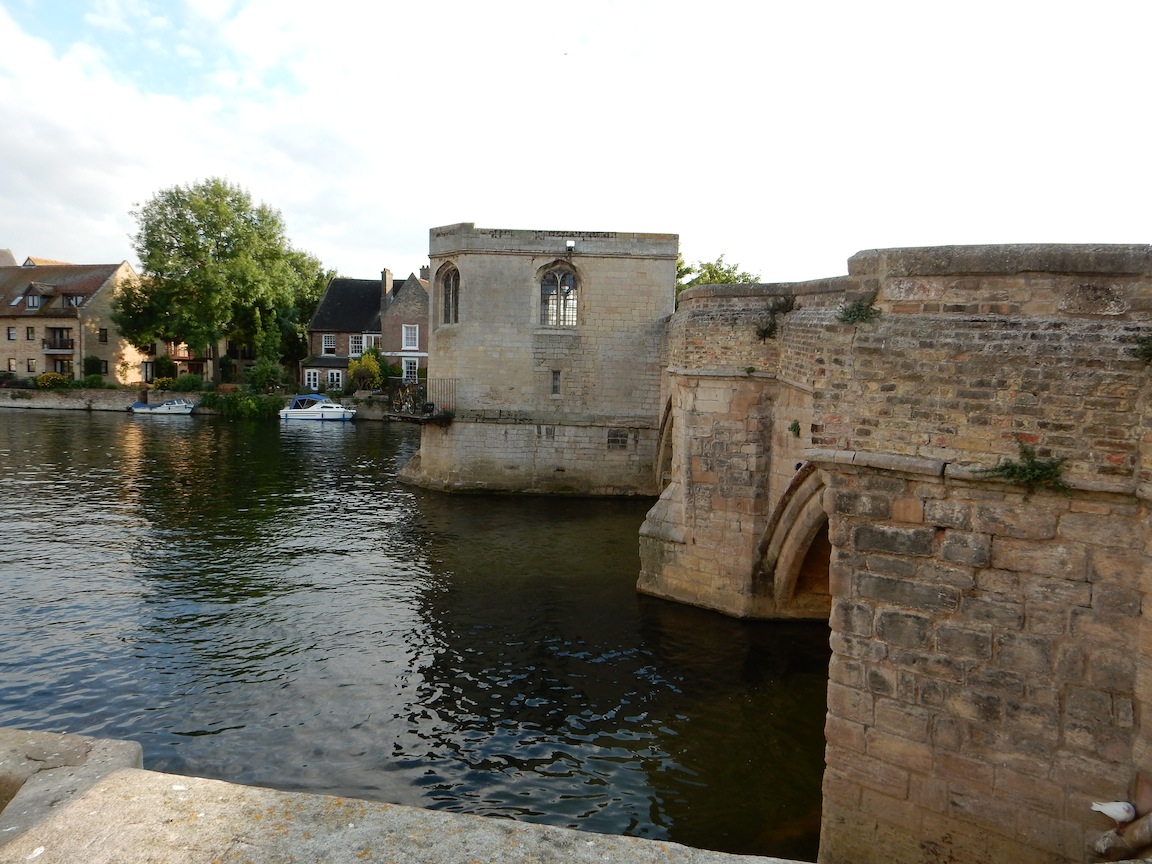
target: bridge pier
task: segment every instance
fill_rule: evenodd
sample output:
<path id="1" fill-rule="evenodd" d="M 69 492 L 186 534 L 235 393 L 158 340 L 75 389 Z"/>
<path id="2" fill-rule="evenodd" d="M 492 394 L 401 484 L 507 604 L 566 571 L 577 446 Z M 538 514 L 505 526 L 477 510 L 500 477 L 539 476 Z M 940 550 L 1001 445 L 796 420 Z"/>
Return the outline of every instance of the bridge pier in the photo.
<path id="1" fill-rule="evenodd" d="M 664 425 L 669 481 L 641 533 L 641 590 L 744 616 L 779 617 L 820 608 L 813 565 L 826 559 L 825 605 L 831 641 L 820 862 L 1076 862 L 1112 822 L 1089 808 L 1092 800 L 1132 800 L 1141 816 L 1152 808 L 1152 602 L 1152 535 L 1148 513 L 1152 481 L 1152 389 L 1145 355 L 1152 340 L 1152 250 L 1146 246 L 1004 246 L 870 251 L 852 257 L 848 277 L 798 285 L 708 286 L 685 291 L 669 328 L 671 422 Z M 1007 483 L 986 473 L 1004 462 L 1032 471 L 1044 464 L 1057 469 L 1058 488 Z M 756 457 L 744 500 L 725 476 L 740 469 L 739 455 Z"/>

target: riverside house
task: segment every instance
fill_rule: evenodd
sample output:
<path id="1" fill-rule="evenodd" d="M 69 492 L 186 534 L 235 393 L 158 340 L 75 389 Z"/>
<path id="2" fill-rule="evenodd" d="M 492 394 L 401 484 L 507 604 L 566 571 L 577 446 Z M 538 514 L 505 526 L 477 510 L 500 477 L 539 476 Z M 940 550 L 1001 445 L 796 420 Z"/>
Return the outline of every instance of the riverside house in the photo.
<path id="1" fill-rule="evenodd" d="M 143 355 L 120 337 L 111 319 L 111 303 L 120 285 L 136 276 L 128 262 L 117 264 L 77 265 L 29 257 L 22 265 L 15 265 L 10 253 L 0 259 L 0 370 L 21 378 L 33 378 L 45 372 L 55 372 L 70 378 L 84 377 L 86 357 L 90 371 L 118 384 L 139 380 Z"/>

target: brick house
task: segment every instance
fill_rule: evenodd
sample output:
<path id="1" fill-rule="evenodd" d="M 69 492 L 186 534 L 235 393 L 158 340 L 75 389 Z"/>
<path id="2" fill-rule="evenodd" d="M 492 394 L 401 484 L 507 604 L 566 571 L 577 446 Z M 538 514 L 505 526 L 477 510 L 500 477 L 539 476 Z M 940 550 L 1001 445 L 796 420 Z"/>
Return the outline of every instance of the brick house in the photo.
<path id="1" fill-rule="evenodd" d="M 413 274 L 402 282 L 395 282 L 390 271 L 384 270 L 379 280 L 333 278 L 329 283 L 308 326 L 309 354 L 301 363 L 301 382 L 306 389 L 342 388 L 346 380 L 349 360 L 360 357 L 369 347 L 375 347 L 387 361 L 401 367 L 405 378 L 416 378 L 419 369 L 427 366 L 428 285 L 425 268 L 421 270 L 422 279 Z"/>
<path id="2" fill-rule="evenodd" d="M 125 383 L 137 381 L 144 356 L 120 336 L 111 320 L 111 302 L 120 285 L 136 276 L 130 264 L 76 265 L 29 257 L 21 267 L 7 262 L 14 261 L 10 254 L 0 258 L 0 370 L 22 378 L 53 372 L 75 379 L 84 376 L 84 358 L 95 358 L 100 374 L 110 381 Z"/>

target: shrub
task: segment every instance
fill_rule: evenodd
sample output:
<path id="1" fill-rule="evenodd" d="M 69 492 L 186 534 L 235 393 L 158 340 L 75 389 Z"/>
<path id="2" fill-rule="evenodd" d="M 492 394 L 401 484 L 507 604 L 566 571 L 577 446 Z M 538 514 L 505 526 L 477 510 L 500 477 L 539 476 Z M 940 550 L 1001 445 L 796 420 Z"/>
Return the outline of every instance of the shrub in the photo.
<path id="1" fill-rule="evenodd" d="M 90 355 L 83 358 L 82 364 L 84 377 L 87 378 L 94 375 L 102 375 L 103 361 L 98 357 Z"/>
<path id="2" fill-rule="evenodd" d="M 200 376 L 195 374 L 187 373 L 179 376 L 173 383 L 170 388 L 175 391 L 182 392 L 199 392 L 202 388 L 203 382 Z"/>
<path id="3" fill-rule="evenodd" d="M 172 377 L 157 377 L 152 381 L 154 389 L 163 390 L 169 390 L 173 388 L 175 381 Z"/>
<path id="4" fill-rule="evenodd" d="M 81 382 L 82 386 L 87 389 L 103 389 L 111 386 L 104 380 L 103 375 L 98 372 L 96 373 L 90 373 L 85 375 Z"/>
<path id="5" fill-rule="evenodd" d="M 65 388 L 69 386 L 70 379 L 62 374 L 51 372 L 45 372 L 35 379 L 37 387 L 41 389 L 54 389 Z"/>
<path id="6" fill-rule="evenodd" d="M 155 357 L 154 366 L 154 372 L 156 376 L 164 378 L 175 378 L 177 374 L 177 366 L 174 360 L 170 356 L 163 355 Z"/>
<path id="7" fill-rule="evenodd" d="M 1062 476 L 1065 459 L 1050 458 L 1044 459 L 1038 458 L 1035 448 L 1018 440 L 1019 460 L 1006 459 L 994 468 L 981 469 L 981 473 L 1016 485 L 1023 486 L 1025 491 L 1024 500 L 1027 501 L 1038 489 L 1043 488 L 1066 495 L 1071 494 L 1071 488 Z"/>
<path id="8" fill-rule="evenodd" d="M 201 406 L 218 411 L 222 416 L 234 418 L 255 419 L 276 418 L 278 412 L 285 402 L 280 396 L 218 391 L 205 394 L 200 403 Z"/>
<path id="9" fill-rule="evenodd" d="M 845 324 L 867 323 L 880 316 L 880 310 L 872 305 L 877 295 L 873 294 L 867 297 L 857 299 L 840 307 L 837 313 L 837 320 Z"/>
<path id="10" fill-rule="evenodd" d="M 283 369 L 276 361 L 261 356 L 252 366 L 245 370 L 244 380 L 250 390 L 254 393 L 268 393 L 275 390 L 282 384 L 284 377 Z"/>

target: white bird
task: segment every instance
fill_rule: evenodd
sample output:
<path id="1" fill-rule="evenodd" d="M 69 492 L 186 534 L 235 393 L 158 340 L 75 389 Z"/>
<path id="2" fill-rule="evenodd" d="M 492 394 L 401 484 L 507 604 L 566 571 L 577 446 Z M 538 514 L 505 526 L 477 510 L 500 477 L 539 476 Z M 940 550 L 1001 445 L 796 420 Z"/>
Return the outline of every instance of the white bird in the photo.
<path id="1" fill-rule="evenodd" d="M 1112 819 L 1116 822 L 1118 827 L 1122 824 L 1133 821 L 1136 817 L 1136 812 L 1134 807 L 1130 802 L 1119 801 L 1115 802 L 1093 802 L 1090 808 L 1094 811 L 1100 812 Z"/>

